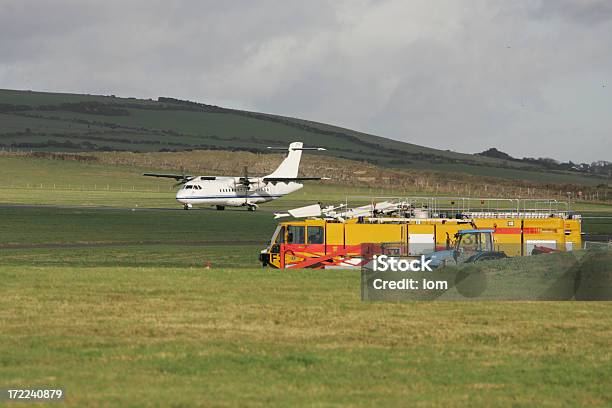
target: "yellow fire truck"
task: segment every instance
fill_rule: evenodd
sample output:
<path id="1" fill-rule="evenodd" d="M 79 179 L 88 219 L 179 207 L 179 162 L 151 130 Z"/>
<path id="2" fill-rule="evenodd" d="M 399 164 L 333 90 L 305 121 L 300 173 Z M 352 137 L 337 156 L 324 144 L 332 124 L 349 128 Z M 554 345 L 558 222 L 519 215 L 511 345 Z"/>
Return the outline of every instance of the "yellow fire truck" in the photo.
<path id="1" fill-rule="evenodd" d="M 493 233 L 493 251 L 503 253 L 507 256 L 521 256 L 530 255 L 538 250 L 549 251 L 568 251 L 581 248 L 581 217 L 568 211 L 553 209 L 552 205 L 533 208 L 518 203 L 515 207 L 503 206 L 497 209 L 484 204 L 485 199 L 476 199 L 482 204 L 477 208 L 469 208 L 465 203 L 460 207 L 455 204 L 463 199 L 446 199 L 453 204 L 453 208 L 445 208 L 440 205 L 441 200 L 436 198 L 431 205 L 417 207 L 414 201 L 385 202 L 362 207 L 355 210 L 330 211 L 312 206 L 302 208 L 315 208 L 314 215 L 305 219 L 282 222 L 278 225 L 268 246 L 260 254 L 260 260 L 264 266 L 276 268 L 302 268 L 359 267 L 368 244 L 394 246 L 405 256 L 418 256 L 448 249 L 453 246 L 460 230 L 485 229 Z M 463 234 L 463 243 L 468 244 L 469 235 Z"/>

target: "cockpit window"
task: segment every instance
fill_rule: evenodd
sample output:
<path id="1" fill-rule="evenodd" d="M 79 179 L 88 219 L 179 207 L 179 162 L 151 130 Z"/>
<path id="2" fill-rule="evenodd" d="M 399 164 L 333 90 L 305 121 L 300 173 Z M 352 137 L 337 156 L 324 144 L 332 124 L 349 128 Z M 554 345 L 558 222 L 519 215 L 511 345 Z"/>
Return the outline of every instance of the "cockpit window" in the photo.
<path id="1" fill-rule="evenodd" d="M 279 226 L 276 231 L 275 233 L 274 242 L 272 243 L 280 244 L 285 242 L 285 227 L 283 226 Z"/>
<path id="2" fill-rule="evenodd" d="M 305 226 L 287 226 L 287 244 L 305 244 Z"/>
<path id="3" fill-rule="evenodd" d="M 192 185 L 187 185 L 186 184 L 185 189 L 192 189 Z"/>

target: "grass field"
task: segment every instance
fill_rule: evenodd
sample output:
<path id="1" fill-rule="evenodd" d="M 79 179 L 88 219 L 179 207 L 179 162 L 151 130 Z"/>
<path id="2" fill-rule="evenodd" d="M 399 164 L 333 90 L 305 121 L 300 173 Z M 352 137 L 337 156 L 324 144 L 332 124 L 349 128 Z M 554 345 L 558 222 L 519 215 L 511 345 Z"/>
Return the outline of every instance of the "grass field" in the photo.
<path id="1" fill-rule="evenodd" d="M 2 221 L 0 277 L 0 385 L 11 387 L 41 385 L 65 387 L 68 405 L 229 406 L 346 405 L 350 406 L 393 405 L 570 405 L 606 406 L 612 403 L 610 349 L 612 336 L 611 303 L 605 302 L 473 302 L 361 303 L 358 271 L 274 271 L 257 267 L 257 253 L 274 227 L 269 213 L 193 211 L 6 208 L 0 210 Z M 245 242 L 239 237 L 250 231 Z"/>
<path id="2" fill-rule="evenodd" d="M 175 198 L 176 188 L 173 180 L 143 177 L 142 173 L 155 171 L 166 173 L 173 171 L 166 169 L 157 169 L 152 166 L 146 167 L 83 162 L 62 160 L 38 159 L 0 156 L 0 203 L 21 204 L 106 206 L 136 208 L 178 208 Z M 266 204 L 266 208 L 291 208 L 311 203 L 315 200 L 325 201 L 329 204 L 337 204 L 345 201 L 347 196 L 399 196 L 405 194 L 405 190 L 399 191 L 389 188 L 375 188 L 338 185 L 327 182 L 308 182 L 302 190 L 276 201 Z"/>
<path id="3" fill-rule="evenodd" d="M 157 180 L 143 178 L 132 168 L 42 160 L 30 167 L 0 157 L 3 170 L 0 181 L 0 387 L 64 387 L 67 406 L 430 406 L 608 406 L 612 404 L 612 323 L 610 302 L 443 302 L 373 303 L 361 302 L 359 271 L 278 271 L 260 268 L 256 258 L 275 228 L 272 212 L 322 200 L 330 203 L 343 201 L 346 195 L 393 195 L 393 192 L 313 184 L 252 214 L 241 209 L 180 211 L 171 190 Z M 612 234 L 611 218 L 588 218 L 584 222 L 584 231 Z M 579 210 L 595 217 L 606 217 L 611 213 L 609 205 L 580 203 Z M 72 189 L 53 189 L 52 183 L 73 184 Z"/>
<path id="4" fill-rule="evenodd" d="M 2 342 L 0 381 L 9 386 L 44 384 L 65 387 L 69 406 L 124 405 L 185 406 L 276 405 L 434 405 L 534 405 L 605 406 L 610 405 L 610 303 L 444 303 L 375 304 L 359 302 L 358 276 L 352 272 L 274 272 L 250 269 L 130 268 L 2 267 L 3 286 L 1 290 Z"/>
<path id="5" fill-rule="evenodd" d="M 146 166 L 147 159 L 137 165 L 114 165 L 107 163 L 4 156 L 0 156 L 0 203 L 10 204 L 107 206 L 135 208 L 176 208 L 177 204 L 174 198 L 176 191 L 173 180 L 143 177 L 142 173 L 155 171 L 164 173 L 181 171 L 174 168 L 157 168 L 153 165 Z M 407 195 L 428 197 L 434 195 L 431 191 L 421 191 L 413 182 L 400 189 L 389 186 L 393 183 L 386 182 L 382 187 L 359 187 L 349 184 L 338 185 L 331 181 L 305 183 L 305 188 L 282 199 L 265 205 L 268 208 L 291 208 L 319 201 L 329 204 L 337 204 L 343 202 L 349 197 L 361 196 L 368 197 L 403 197 Z M 573 208 L 579 211 L 610 211 L 610 205 L 582 201 L 574 204 Z M 456 193 L 442 192 L 439 195 L 452 196 L 467 195 L 465 190 Z M 216 174 L 214 170 L 205 170 L 203 174 Z M 515 191 L 525 193 L 525 188 L 519 189 Z M 405 175 L 407 180 L 411 180 L 411 175 Z M 505 186 L 506 191 L 512 191 L 509 186 Z M 336 176 L 332 172 L 325 175 Z M 158 163 L 164 159 L 156 158 Z M 492 181 L 489 187 L 494 188 Z"/>

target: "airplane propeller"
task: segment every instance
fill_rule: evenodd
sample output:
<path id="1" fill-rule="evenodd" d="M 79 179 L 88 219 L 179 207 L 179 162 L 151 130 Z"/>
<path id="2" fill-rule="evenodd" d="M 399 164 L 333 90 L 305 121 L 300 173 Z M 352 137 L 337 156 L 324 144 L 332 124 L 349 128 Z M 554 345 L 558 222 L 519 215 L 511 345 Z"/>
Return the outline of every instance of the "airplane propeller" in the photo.
<path id="1" fill-rule="evenodd" d="M 186 183 L 194 178 L 194 176 L 188 175 L 185 172 L 185 170 L 184 166 L 181 166 L 181 175 L 176 176 L 175 178 L 178 182 L 174 184 L 174 188 L 182 185 Z"/>
<path id="2" fill-rule="evenodd" d="M 242 177 L 239 178 L 239 184 L 243 185 L 249 189 L 249 186 L 254 183 L 253 182 L 249 177 L 248 172 L 248 168 L 249 167 L 245 166 L 243 168 L 243 173 Z"/>
<path id="3" fill-rule="evenodd" d="M 245 197 L 245 205 L 248 205 L 248 193 L 250 189 L 250 183 L 248 175 L 248 168 L 249 167 L 245 166 L 243 168 L 243 184 L 244 184 L 246 188 Z"/>

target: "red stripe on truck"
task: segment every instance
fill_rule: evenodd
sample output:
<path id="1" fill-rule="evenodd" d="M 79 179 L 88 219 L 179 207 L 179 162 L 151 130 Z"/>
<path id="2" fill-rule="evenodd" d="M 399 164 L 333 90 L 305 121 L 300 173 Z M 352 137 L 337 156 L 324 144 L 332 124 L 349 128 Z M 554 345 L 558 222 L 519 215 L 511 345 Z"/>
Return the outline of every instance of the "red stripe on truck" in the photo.
<path id="1" fill-rule="evenodd" d="M 525 234 L 540 234 L 542 229 L 538 228 L 523 228 L 522 231 L 520 227 L 518 228 L 496 228 L 495 230 L 495 234 L 521 234 L 521 232 Z"/>

